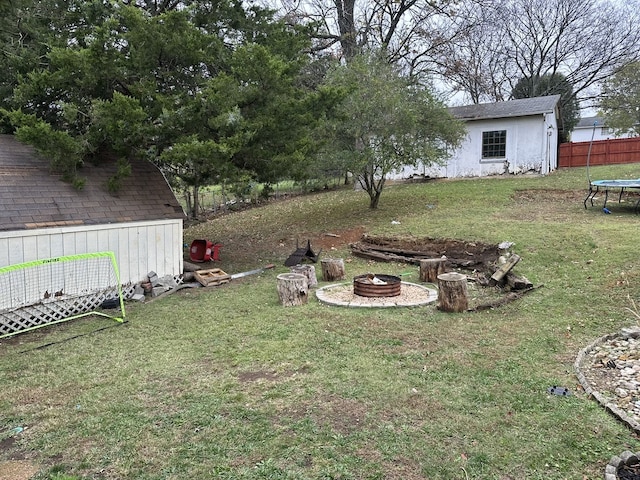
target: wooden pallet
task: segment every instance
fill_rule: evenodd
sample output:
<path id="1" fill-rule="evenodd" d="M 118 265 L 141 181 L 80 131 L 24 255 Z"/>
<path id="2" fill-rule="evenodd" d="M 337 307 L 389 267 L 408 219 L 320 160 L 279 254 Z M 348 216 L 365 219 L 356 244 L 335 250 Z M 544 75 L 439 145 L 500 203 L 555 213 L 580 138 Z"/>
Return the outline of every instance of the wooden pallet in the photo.
<path id="1" fill-rule="evenodd" d="M 203 270 L 198 270 L 194 272 L 194 276 L 197 281 L 201 284 L 206 287 L 211 286 L 215 286 L 227 283 L 231 280 L 231 275 L 227 274 L 222 270 L 218 268 L 211 269 Z"/>

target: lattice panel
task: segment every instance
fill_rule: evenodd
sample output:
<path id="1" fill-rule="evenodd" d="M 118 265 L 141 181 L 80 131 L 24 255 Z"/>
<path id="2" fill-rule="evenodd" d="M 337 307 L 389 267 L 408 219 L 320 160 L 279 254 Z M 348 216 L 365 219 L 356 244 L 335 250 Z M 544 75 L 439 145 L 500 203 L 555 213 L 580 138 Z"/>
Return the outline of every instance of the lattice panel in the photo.
<path id="1" fill-rule="evenodd" d="M 124 321 L 124 298 L 132 297 L 135 287 L 131 285 L 123 287 L 119 285 L 119 276 L 113 252 L 100 252 L 91 254 L 83 254 L 36 261 L 0 268 L 0 338 L 5 336 L 93 313 Z M 100 308 L 104 301 L 118 299 L 120 317 L 96 310 Z"/>
<path id="2" fill-rule="evenodd" d="M 105 300 L 117 298 L 117 291 L 103 292 L 91 295 L 79 297 L 57 297 L 44 300 L 39 303 L 10 310 L 0 311 L 0 336 L 16 333 L 37 327 L 60 322 L 66 319 L 89 313 L 99 308 Z M 134 289 L 134 285 L 122 290 L 128 292 L 130 298 Z"/>

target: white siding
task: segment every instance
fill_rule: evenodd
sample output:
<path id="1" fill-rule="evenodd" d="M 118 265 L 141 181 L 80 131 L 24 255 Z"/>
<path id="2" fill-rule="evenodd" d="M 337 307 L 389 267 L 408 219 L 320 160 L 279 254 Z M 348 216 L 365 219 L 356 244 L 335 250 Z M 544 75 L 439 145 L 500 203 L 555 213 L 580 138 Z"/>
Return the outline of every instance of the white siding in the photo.
<path id="1" fill-rule="evenodd" d="M 0 267 L 31 261 L 75 254 L 113 251 L 117 260 L 122 284 L 141 282 L 151 270 L 160 276 L 181 274 L 183 267 L 183 229 L 181 220 L 166 220 L 152 222 L 138 222 L 118 224 L 26 230 L 6 232 L 0 232 Z"/>
<path id="2" fill-rule="evenodd" d="M 388 176 L 391 179 L 399 179 L 421 176 L 440 178 L 471 177 L 532 172 L 546 174 L 557 168 L 557 143 L 558 133 L 554 114 L 470 121 L 466 123 L 467 133 L 462 145 L 453 152 L 446 165 L 426 168 L 421 165 L 416 168 L 405 168 Z M 498 131 L 506 129 L 506 157 L 498 159 L 482 159 L 482 133 L 486 131 Z"/>
<path id="3" fill-rule="evenodd" d="M 606 127 L 596 125 L 595 132 L 593 126 L 585 127 L 576 127 L 571 133 L 571 142 L 589 142 L 593 139 L 594 141 L 621 138 L 630 138 L 636 136 L 631 132 L 616 134 L 613 130 Z"/>

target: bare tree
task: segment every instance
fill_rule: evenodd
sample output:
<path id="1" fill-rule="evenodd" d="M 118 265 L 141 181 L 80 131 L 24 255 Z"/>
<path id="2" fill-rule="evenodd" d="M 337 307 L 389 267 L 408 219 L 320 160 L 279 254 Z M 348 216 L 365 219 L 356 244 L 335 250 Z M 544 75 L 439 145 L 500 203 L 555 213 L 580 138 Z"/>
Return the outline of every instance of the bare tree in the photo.
<path id="1" fill-rule="evenodd" d="M 424 64 L 423 60 L 434 47 L 451 39 L 447 31 L 440 27 L 446 25 L 441 19 L 454 13 L 453 8 L 458 0 L 270 0 L 264 0 L 273 8 L 277 8 L 284 17 L 295 23 L 304 23 L 315 26 L 314 37 L 316 41 L 314 49 L 318 51 L 329 51 L 348 61 L 362 51 L 385 51 L 390 63 L 401 64 L 411 73 L 420 73 Z"/>
<path id="2" fill-rule="evenodd" d="M 474 5 L 466 3 L 464 20 L 457 19 L 452 22 L 455 29 L 461 33 L 453 44 L 446 45 L 436 57 L 439 73 L 451 87 L 463 90 L 475 103 L 484 99 L 501 100 L 509 98 L 514 86 L 523 78 L 535 78 L 561 73 L 573 87 L 575 97 L 579 100 L 589 102 L 593 100 L 599 83 L 640 54 L 640 31 L 637 27 L 640 16 L 637 0 L 622 2 L 607 0 L 488 0 Z"/>
<path id="3" fill-rule="evenodd" d="M 439 77 L 451 92 L 464 94 L 465 100 L 474 103 L 480 103 L 484 101 L 504 100 L 504 82 L 508 78 L 506 56 L 497 54 L 496 49 L 505 44 L 506 32 L 495 21 L 492 14 L 492 1 L 482 1 L 475 2 L 469 1 L 462 5 L 456 16 L 450 18 L 449 30 L 457 33 L 447 42 L 442 42 L 426 61 L 431 63 L 430 67 Z"/>

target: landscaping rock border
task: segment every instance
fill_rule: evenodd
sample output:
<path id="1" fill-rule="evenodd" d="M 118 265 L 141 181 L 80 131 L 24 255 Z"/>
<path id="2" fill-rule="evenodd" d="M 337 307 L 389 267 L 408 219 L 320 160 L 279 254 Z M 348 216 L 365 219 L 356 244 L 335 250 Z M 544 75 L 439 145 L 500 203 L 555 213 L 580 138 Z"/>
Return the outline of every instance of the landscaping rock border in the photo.
<path id="1" fill-rule="evenodd" d="M 625 451 L 619 456 L 615 456 L 611 458 L 611 459 L 605 468 L 604 480 L 618 480 L 618 471 L 622 466 L 626 466 L 637 465 L 640 460 L 640 453 L 634 453 L 629 451 Z"/>
<path id="2" fill-rule="evenodd" d="M 578 379 L 586 394 L 594 398 L 607 410 L 624 422 L 637 433 L 640 433 L 640 423 L 630 417 L 621 409 L 616 404 L 616 403 L 593 388 L 585 376 L 582 371 L 585 364 L 585 360 L 596 347 L 612 340 L 619 339 L 640 338 L 640 327 L 623 328 L 623 329 L 617 333 L 605 335 L 597 339 L 591 344 L 581 350 L 578 354 L 574 364 L 574 369 Z"/>
<path id="3" fill-rule="evenodd" d="M 586 359 L 600 346 L 612 341 L 619 340 L 635 339 L 640 338 L 640 327 L 622 328 L 619 332 L 605 335 L 597 339 L 578 353 L 574 364 L 574 368 L 579 382 L 583 388 L 586 394 L 594 398 L 609 412 L 625 423 L 633 430 L 637 433 L 640 433 L 640 423 L 630 417 L 609 398 L 603 395 L 592 387 L 591 383 L 586 378 L 583 372 Z M 618 471 L 624 465 L 630 466 L 638 464 L 640 460 L 640 453 L 635 453 L 626 451 L 617 456 L 612 457 L 605 468 L 604 477 L 605 480 L 619 480 Z"/>

